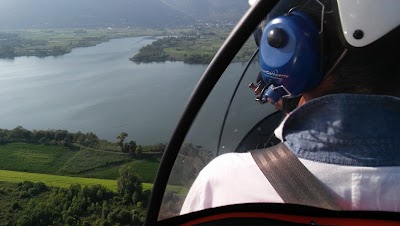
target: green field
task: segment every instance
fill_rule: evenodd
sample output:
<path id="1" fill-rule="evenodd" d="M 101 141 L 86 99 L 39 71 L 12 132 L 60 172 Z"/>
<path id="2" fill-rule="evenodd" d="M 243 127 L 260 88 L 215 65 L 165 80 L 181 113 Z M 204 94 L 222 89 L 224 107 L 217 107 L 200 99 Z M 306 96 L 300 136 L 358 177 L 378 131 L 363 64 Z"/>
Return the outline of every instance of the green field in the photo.
<path id="1" fill-rule="evenodd" d="M 116 180 L 119 175 L 119 168 L 123 166 L 129 166 L 133 168 L 143 183 L 143 190 L 151 189 L 159 164 L 160 159 L 154 157 L 147 159 L 133 159 L 129 155 L 124 153 L 91 149 L 73 150 L 66 147 L 56 146 L 48 146 L 40 144 L 32 144 L 19 142 L 0 145 L 0 181 L 18 183 L 23 181 L 42 182 L 49 186 L 62 187 L 68 187 L 72 184 L 79 184 L 83 186 L 87 185 L 100 184 L 116 192 L 117 185 Z M 169 190 L 182 194 L 186 193 L 187 188 L 179 186 L 168 186 Z"/>
<path id="2" fill-rule="evenodd" d="M 79 184 L 83 186 L 87 186 L 92 185 L 99 184 L 111 190 L 116 191 L 117 189 L 117 184 L 116 180 L 111 180 L 90 178 L 74 177 L 54 175 L 33 173 L 12 171 L 0 170 L 0 181 L 15 183 L 26 181 L 37 182 L 42 182 L 49 186 L 68 188 L 71 184 Z M 146 184 L 143 186 L 147 188 L 151 187 L 151 184 Z"/>
<path id="3" fill-rule="evenodd" d="M 8 143 L 10 144 L 1 145 L 0 148 L 0 169 L 19 171 L 41 173 L 60 174 L 60 169 L 64 164 L 66 162 L 76 154 L 77 152 L 65 147 L 55 146 L 38 145 L 23 143 Z"/>
<path id="4" fill-rule="evenodd" d="M 30 181 L 35 183 L 42 182 L 49 186 L 58 187 L 68 188 L 73 184 L 79 184 L 82 186 L 87 186 L 99 184 L 113 191 L 117 191 L 117 180 L 99 179 L 92 178 L 74 177 L 45 174 L 22 172 L 4 170 L 0 170 L 0 182 L 18 183 L 25 181 Z M 166 190 L 176 192 L 180 194 L 186 194 L 187 188 L 180 186 L 170 186 Z M 151 190 L 153 185 L 154 184 L 148 183 L 142 183 L 143 190 Z"/>
<path id="5" fill-rule="evenodd" d="M 56 146 L 50 146 L 39 144 L 33 144 L 17 142 L 0 145 L 0 169 L 6 170 L 37 173 L 57 175 L 87 177 L 103 179 L 110 179 L 115 180 L 119 175 L 118 171 L 121 166 L 128 165 L 132 166 L 143 182 L 153 183 L 159 164 L 159 159 L 155 158 L 145 159 L 133 159 L 130 155 L 125 153 L 84 148 L 80 150 L 72 150 L 66 147 Z"/>
<path id="6" fill-rule="evenodd" d="M 115 165 L 120 165 L 131 160 L 131 157 L 127 154 L 119 152 L 114 152 L 97 150 L 82 149 L 74 154 L 74 155 L 65 162 L 61 168 L 62 171 L 71 174 L 78 174 L 102 167 L 110 166 Z"/>

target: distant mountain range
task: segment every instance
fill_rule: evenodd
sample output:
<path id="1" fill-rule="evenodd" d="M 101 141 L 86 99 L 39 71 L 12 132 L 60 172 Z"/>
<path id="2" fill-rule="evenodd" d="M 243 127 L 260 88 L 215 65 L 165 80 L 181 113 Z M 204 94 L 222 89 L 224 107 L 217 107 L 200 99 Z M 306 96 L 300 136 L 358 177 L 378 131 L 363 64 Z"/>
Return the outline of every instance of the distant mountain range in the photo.
<path id="1" fill-rule="evenodd" d="M 246 0 L 1 0 L 0 5 L 0 29 L 17 28 L 39 28 L 72 27 L 136 26 L 145 27 L 164 27 L 188 25 L 205 22 L 217 23 L 236 23 L 249 7 Z"/>
<path id="2" fill-rule="evenodd" d="M 208 22 L 215 22 L 215 21 L 231 23 L 236 23 L 246 11 L 249 7 L 247 0 L 159 0 L 163 3 L 180 12 L 181 12 L 197 21 Z"/>

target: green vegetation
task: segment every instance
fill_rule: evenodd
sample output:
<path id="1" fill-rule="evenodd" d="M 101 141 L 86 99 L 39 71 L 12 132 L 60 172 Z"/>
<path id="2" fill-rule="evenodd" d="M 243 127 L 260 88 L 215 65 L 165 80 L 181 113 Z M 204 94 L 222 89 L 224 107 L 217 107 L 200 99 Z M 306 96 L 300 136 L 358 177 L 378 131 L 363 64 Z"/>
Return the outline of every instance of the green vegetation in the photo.
<path id="1" fill-rule="evenodd" d="M 157 169 L 159 165 L 159 160 L 144 159 L 142 160 L 133 161 L 127 164 L 127 166 L 134 168 L 137 172 L 140 172 L 140 176 L 142 180 L 147 182 L 154 181 L 156 172 L 155 169 Z"/>
<path id="2" fill-rule="evenodd" d="M 66 147 L 54 146 L 48 146 L 40 144 L 36 144 L 20 143 L 18 142 L 5 144 L 0 146 L 0 169 L 13 170 L 13 171 L 30 172 L 61 175 L 67 175 L 110 179 L 117 179 L 119 167 L 126 165 L 131 165 L 139 172 L 142 180 L 150 183 L 154 181 L 155 176 L 159 163 L 159 158 L 152 157 L 148 159 L 135 159 L 129 154 L 108 151 L 87 149 L 75 150 Z M 159 157 L 162 154 L 158 153 Z"/>
<path id="3" fill-rule="evenodd" d="M 66 161 L 61 168 L 61 171 L 70 174 L 79 174 L 95 169 L 102 167 L 107 167 L 115 165 L 120 165 L 123 163 L 128 162 L 132 160 L 131 156 L 123 153 L 111 153 L 108 151 L 83 149 L 77 152 Z"/>
<path id="4" fill-rule="evenodd" d="M 0 181 L 14 183 L 19 183 L 25 181 L 42 182 L 48 186 L 56 187 L 67 188 L 74 184 L 79 184 L 83 186 L 87 186 L 99 184 L 112 191 L 117 191 L 117 184 L 116 180 L 97 179 L 93 178 L 73 177 L 56 175 L 44 174 L 33 173 L 12 171 L 0 170 Z M 144 186 L 147 188 L 151 187 L 151 184 Z"/>
<path id="5" fill-rule="evenodd" d="M 20 126 L 10 130 L 0 129 L 0 156 L 0 169 L 16 171 L 59 175 L 89 177 L 115 180 L 118 176 L 118 170 L 121 166 L 128 165 L 135 167 L 140 179 L 151 184 L 154 180 L 162 153 L 165 147 L 165 144 L 159 144 L 146 146 L 136 145 L 136 142 L 132 141 L 123 144 L 124 148 L 122 151 L 119 147 L 119 142 L 114 143 L 104 140 L 99 140 L 95 134 L 91 133 L 71 133 L 65 130 L 29 131 Z M 140 155 L 136 154 L 139 148 Z"/>
<path id="6" fill-rule="evenodd" d="M 18 183 L 26 181 L 29 181 L 37 183 L 42 182 L 48 186 L 54 187 L 67 188 L 74 184 L 78 184 L 82 186 L 100 185 L 112 191 L 117 191 L 117 180 L 101 179 L 90 178 L 80 177 L 73 177 L 56 175 L 44 174 L 33 173 L 12 171 L 4 170 L 0 170 L 0 182 Z M 169 185 L 168 188 L 169 191 L 181 194 L 185 194 L 188 189 L 182 186 L 174 185 Z M 142 187 L 143 191 L 147 190 L 151 190 L 153 185 L 152 183 L 142 183 Z M 136 172 L 137 169 L 129 166 L 128 167 Z M 138 179 L 141 179 L 139 175 L 135 173 Z"/>
<path id="7" fill-rule="evenodd" d="M 165 144 L 142 146 L 131 140 L 127 142 L 128 134 L 123 132 L 117 136 L 116 142 L 101 140 L 93 133 L 73 133 L 63 130 L 36 130 L 30 131 L 19 126 L 12 130 L 0 129 L 0 178 L 0 225 L 142 225 L 154 179 Z M 210 153 L 197 146 L 185 143 L 173 172 L 179 177 L 170 180 L 174 185 L 167 186 L 166 199 L 162 208 L 164 216 L 172 216 L 178 214 L 189 184 L 193 178 L 211 158 Z"/>
<path id="8" fill-rule="evenodd" d="M 158 40 L 149 45 L 142 47 L 136 55 L 129 59 L 135 62 L 146 62 L 169 61 L 181 61 L 192 64 L 208 64 L 212 59 L 223 43 L 223 42 L 230 32 L 230 28 L 219 28 L 218 30 L 214 28 L 215 29 L 197 29 L 184 35 L 173 37 L 165 37 Z M 249 40 L 235 57 L 233 62 L 239 62 L 248 61 L 256 48 L 256 44 L 253 40 Z"/>
<path id="9" fill-rule="evenodd" d="M 40 144 L 37 145 L 24 143 L 8 143 L 0 146 L 0 168 L 3 169 L 19 171 L 26 172 L 31 172 L 44 173 L 53 172 L 54 174 L 58 174 L 61 165 L 74 155 L 74 151 L 66 147 L 58 146 L 47 146 Z"/>
<path id="10" fill-rule="evenodd" d="M 120 172 L 120 176 L 117 181 L 113 181 L 117 188 L 113 191 L 99 184 L 83 186 L 75 183 L 66 188 L 54 187 L 50 187 L 42 182 L 35 183 L 30 181 L 25 181 L 18 183 L 0 183 L 0 196 L 2 200 L 0 204 L 0 225 L 109 225 L 142 225 L 149 200 L 151 191 L 142 189 L 142 183 L 131 168 L 121 168 Z"/>

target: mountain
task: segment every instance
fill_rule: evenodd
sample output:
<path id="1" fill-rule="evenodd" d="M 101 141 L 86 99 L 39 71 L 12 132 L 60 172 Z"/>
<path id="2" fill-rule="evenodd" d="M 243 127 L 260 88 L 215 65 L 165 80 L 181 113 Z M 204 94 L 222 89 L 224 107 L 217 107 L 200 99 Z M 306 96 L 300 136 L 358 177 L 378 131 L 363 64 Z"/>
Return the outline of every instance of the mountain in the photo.
<path id="1" fill-rule="evenodd" d="M 223 22 L 234 23 L 238 22 L 241 17 L 246 11 L 249 7 L 247 0 L 160 0 L 165 4 L 178 11 L 184 13 L 197 21 L 208 22 Z"/>
<path id="2" fill-rule="evenodd" d="M 0 7 L 0 28 L 24 28 L 37 27 L 41 28 L 46 27 L 87 27 L 110 26 L 140 26 L 144 27 L 167 26 L 184 25 L 191 24 L 195 21 L 184 14 L 173 9 L 158 0 L 1 0 Z"/>
<path id="3" fill-rule="evenodd" d="M 129 26 L 152 27 L 160 27 L 177 26 L 193 24 L 200 22 L 237 22 L 240 17 L 248 7 L 246 0 L 1 0 L 0 7 L 0 29 L 15 28 L 37 28 L 60 27 L 88 27 L 111 26 Z"/>

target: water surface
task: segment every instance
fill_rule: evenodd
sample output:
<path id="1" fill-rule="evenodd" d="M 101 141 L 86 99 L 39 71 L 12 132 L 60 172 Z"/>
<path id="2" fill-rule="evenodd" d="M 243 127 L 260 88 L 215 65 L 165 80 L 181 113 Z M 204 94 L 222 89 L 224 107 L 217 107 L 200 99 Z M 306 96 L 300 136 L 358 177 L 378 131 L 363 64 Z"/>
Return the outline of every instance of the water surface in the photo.
<path id="1" fill-rule="evenodd" d="M 128 132 L 128 140 L 134 140 L 141 144 L 150 144 L 168 141 L 196 84 L 208 65 L 192 65 L 181 62 L 174 62 L 139 64 L 128 60 L 143 46 L 149 44 L 154 40 L 147 37 L 130 38 L 114 39 L 108 42 L 91 47 L 73 49 L 71 53 L 62 56 L 41 58 L 35 57 L 18 57 L 14 59 L 0 59 L 0 128 L 12 129 L 19 125 L 31 130 L 64 129 L 74 132 L 94 132 L 101 138 L 115 141 L 119 133 Z M 218 85 L 219 89 L 212 94 L 206 104 L 206 109 L 199 117 L 203 124 L 200 128 L 193 129 L 192 136 L 195 142 L 206 143 L 209 137 L 215 137 L 215 133 L 219 133 L 221 121 L 231 94 L 236 83 L 245 65 L 241 63 L 235 63 L 230 66 Z M 252 102 L 252 95 L 249 91 L 245 96 L 244 101 Z M 252 65 L 251 70 L 256 71 L 257 67 Z"/>

